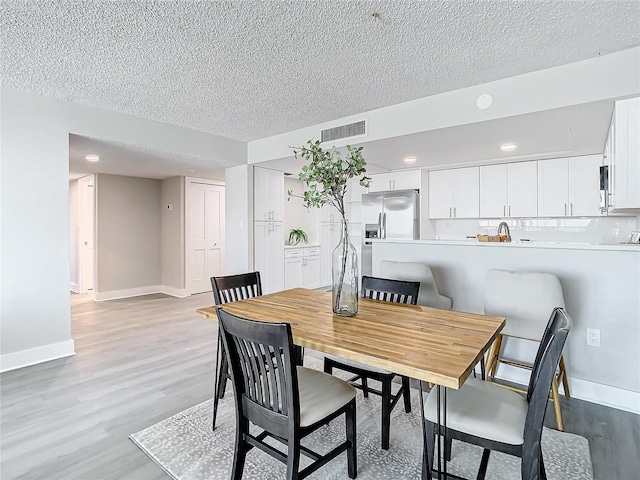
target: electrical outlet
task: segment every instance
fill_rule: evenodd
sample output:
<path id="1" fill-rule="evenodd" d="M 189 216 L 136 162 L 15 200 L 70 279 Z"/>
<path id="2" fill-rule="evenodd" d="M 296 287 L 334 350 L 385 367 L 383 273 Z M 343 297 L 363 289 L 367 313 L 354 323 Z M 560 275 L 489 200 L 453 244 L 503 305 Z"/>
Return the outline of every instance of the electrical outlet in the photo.
<path id="1" fill-rule="evenodd" d="M 587 345 L 599 347 L 600 345 L 600 331 L 599 329 L 595 329 L 587 328 Z"/>

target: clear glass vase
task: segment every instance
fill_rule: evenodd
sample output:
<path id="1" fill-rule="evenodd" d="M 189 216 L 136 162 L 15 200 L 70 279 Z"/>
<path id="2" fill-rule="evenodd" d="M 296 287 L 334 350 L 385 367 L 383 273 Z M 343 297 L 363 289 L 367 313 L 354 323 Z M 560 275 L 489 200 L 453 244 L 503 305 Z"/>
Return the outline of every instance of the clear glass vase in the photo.
<path id="1" fill-rule="evenodd" d="M 341 238 L 332 255 L 332 299 L 333 311 L 335 315 L 348 317 L 357 315 L 358 310 L 358 290 L 359 284 L 357 251 L 350 241 L 348 229 L 348 222 L 344 218 L 341 227 Z"/>

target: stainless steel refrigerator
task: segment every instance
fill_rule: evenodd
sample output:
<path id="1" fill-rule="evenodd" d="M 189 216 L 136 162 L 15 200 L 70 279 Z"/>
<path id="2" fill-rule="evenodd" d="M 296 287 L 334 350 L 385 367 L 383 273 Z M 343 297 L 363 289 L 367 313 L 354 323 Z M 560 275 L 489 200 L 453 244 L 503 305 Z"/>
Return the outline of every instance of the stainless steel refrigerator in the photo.
<path id="1" fill-rule="evenodd" d="M 372 275 L 372 239 L 400 239 L 411 240 L 420 239 L 419 190 L 401 190 L 363 194 L 362 199 L 362 220 L 363 228 L 361 258 L 361 275 Z"/>

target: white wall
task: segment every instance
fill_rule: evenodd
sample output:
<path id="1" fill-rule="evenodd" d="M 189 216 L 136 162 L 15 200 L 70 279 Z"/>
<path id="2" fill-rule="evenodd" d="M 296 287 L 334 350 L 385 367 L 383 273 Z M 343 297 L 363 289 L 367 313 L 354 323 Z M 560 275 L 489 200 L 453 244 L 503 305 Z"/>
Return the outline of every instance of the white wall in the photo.
<path id="1" fill-rule="evenodd" d="M 97 270 L 96 294 L 161 285 L 160 227 L 160 180 L 112 175 L 97 174 L 97 213 L 96 217 L 97 229 L 96 250 Z"/>
<path id="2" fill-rule="evenodd" d="M 245 273 L 253 270 L 254 266 L 253 257 L 253 167 L 248 165 L 242 165 L 225 169 L 225 269 L 227 275 Z"/>
<path id="3" fill-rule="evenodd" d="M 70 227 L 69 231 L 70 239 L 70 266 L 70 286 L 71 290 L 77 293 L 79 286 L 79 250 L 78 246 L 80 214 L 80 205 L 78 181 L 74 180 L 69 182 L 69 209 Z"/>
<path id="4" fill-rule="evenodd" d="M 431 265 L 439 292 L 453 299 L 454 310 L 483 313 L 485 273 L 492 268 L 519 271 L 541 271 L 558 275 L 563 289 L 566 307 L 574 322 L 565 351 L 565 355 L 572 396 L 640 413 L 640 295 L 640 252 L 612 248 L 608 250 L 539 248 L 531 245 L 483 245 L 479 244 L 457 245 L 426 243 L 375 243 L 373 249 L 373 274 L 378 276 L 380 260 L 417 261 Z M 601 329 L 601 347 L 586 346 L 586 328 Z"/>
<path id="5" fill-rule="evenodd" d="M 357 141 L 360 143 L 403 135 L 490 120 L 592 102 L 629 96 L 637 96 L 640 92 L 638 73 L 640 69 L 640 46 L 624 51 L 579 62 L 530 73 L 382 108 L 254 141 L 248 143 L 248 159 L 251 164 L 274 159 L 291 157 L 291 145 L 300 145 L 312 138 L 319 138 L 321 130 L 367 118 L 367 136 Z M 489 109 L 481 110 L 476 107 L 477 96 L 487 93 L 493 96 L 493 104 Z M 337 147 L 353 141 L 348 139 L 342 142 L 335 141 Z"/>
<path id="6" fill-rule="evenodd" d="M 285 177 L 284 180 L 285 202 L 284 221 L 284 242 L 288 240 L 290 229 L 302 229 L 306 232 L 311 245 L 318 245 L 320 240 L 319 227 L 319 219 L 320 209 L 316 208 L 308 208 L 304 207 L 302 198 L 300 198 L 304 191 L 304 183 L 297 178 Z M 291 190 L 294 196 L 289 199 L 287 192 Z"/>
<path id="7" fill-rule="evenodd" d="M 69 259 L 70 240 L 69 211 L 68 135 L 66 111 L 62 102 L 9 89 L 2 85 L 0 92 L 2 99 L 0 106 L 1 125 L 0 129 L 2 166 L 0 212 L 2 227 L 1 254 L 2 273 L 0 342 L 1 370 L 7 370 L 36 362 L 74 354 L 74 347 L 71 338 L 69 289 L 70 282 Z"/>
<path id="8" fill-rule="evenodd" d="M 184 229 L 185 221 L 185 177 L 172 177 L 161 181 L 161 203 L 160 207 L 161 215 L 161 282 L 163 287 L 180 291 L 185 290 L 185 250 L 184 245 L 185 233 Z M 167 209 L 167 205 L 172 205 L 172 210 Z"/>
<path id="9" fill-rule="evenodd" d="M 70 133 L 130 144 L 141 145 L 169 152 L 217 158 L 233 164 L 246 163 L 246 143 L 188 129 L 31 94 L 2 85 L 0 91 L 1 217 L 2 228 L 0 236 L 2 270 L 0 302 L 1 369 L 5 370 L 73 354 L 73 342 L 71 338 L 69 290 L 70 281 L 69 170 L 68 137 Z"/>

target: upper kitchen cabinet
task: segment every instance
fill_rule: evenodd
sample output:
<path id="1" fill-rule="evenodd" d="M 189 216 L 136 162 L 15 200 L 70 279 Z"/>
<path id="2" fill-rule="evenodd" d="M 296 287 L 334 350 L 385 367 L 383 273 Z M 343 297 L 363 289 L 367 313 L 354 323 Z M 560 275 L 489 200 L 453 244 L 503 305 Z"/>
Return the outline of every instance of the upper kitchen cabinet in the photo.
<path id="1" fill-rule="evenodd" d="M 258 167 L 254 167 L 254 221 L 283 221 L 284 213 L 284 176 L 283 172 Z"/>
<path id="2" fill-rule="evenodd" d="M 531 217 L 537 217 L 537 161 L 506 164 L 492 165 L 480 167 L 480 218 Z"/>
<path id="3" fill-rule="evenodd" d="M 421 185 L 421 169 L 413 169 L 411 170 L 401 170 L 388 173 L 374 174 L 370 175 L 371 179 L 371 183 L 368 192 L 375 192 L 397 190 L 420 189 Z"/>
<path id="4" fill-rule="evenodd" d="M 616 101 L 610 134 L 607 164 L 609 165 L 610 210 L 615 211 L 629 209 L 635 210 L 640 208 L 640 134 L 640 98 L 633 98 L 625 100 Z"/>
<path id="5" fill-rule="evenodd" d="M 602 155 L 577 156 L 575 157 L 538 161 L 538 217 L 585 216 L 599 216 L 599 168 L 602 163 Z"/>
<path id="6" fill-rule="evenodd" d="M 429 218 L 478 218 L 479 214 L 479 167 L 474 167 L 457 169 L 435 171 L 429 172 Z"/>
<path id="7" fill-rule="evenodd" d="M 324 223 L 326 222 L 330 223 L 339 222 L 341 221 L 341 217 L 339 212 L 334 206 L 327 202 L 321 207 L 320 212 L 320 221 Z"/>

